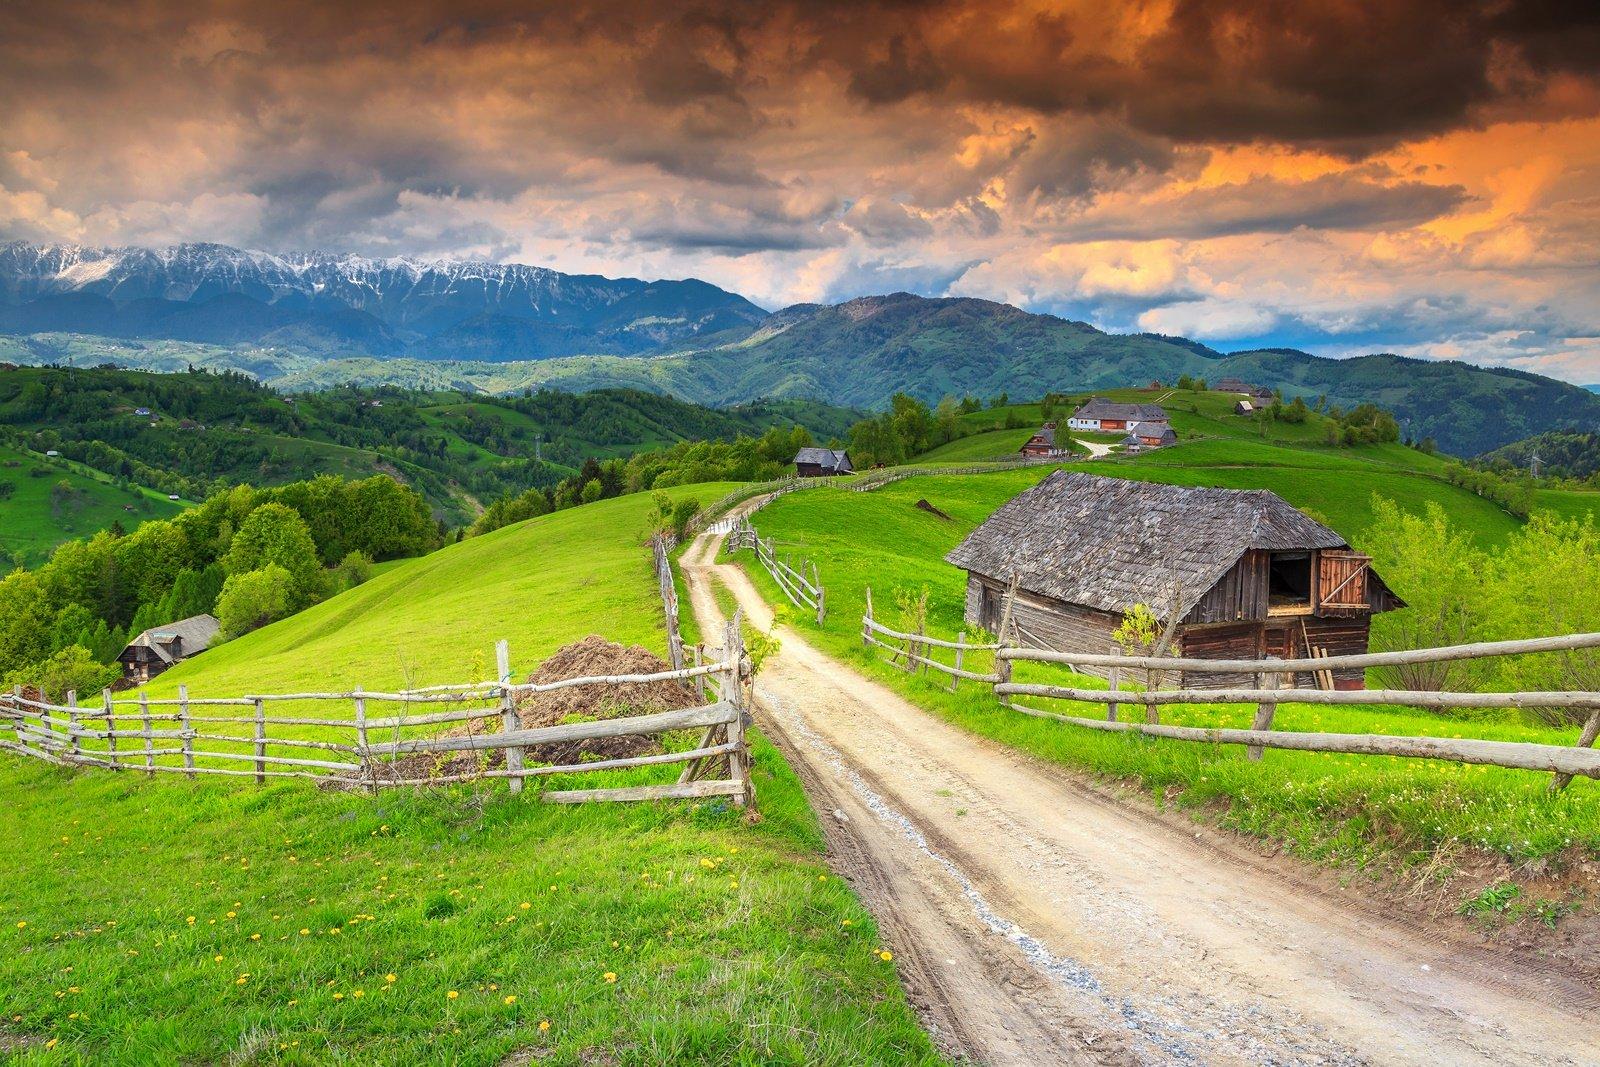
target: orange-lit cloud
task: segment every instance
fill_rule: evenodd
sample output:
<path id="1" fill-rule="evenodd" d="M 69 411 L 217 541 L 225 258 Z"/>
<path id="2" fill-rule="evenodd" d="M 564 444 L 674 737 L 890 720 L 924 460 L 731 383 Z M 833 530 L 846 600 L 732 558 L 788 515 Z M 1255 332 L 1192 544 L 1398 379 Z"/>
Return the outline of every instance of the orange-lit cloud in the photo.
<path id="1" fill-rule="evenodd" d="M 1154 0 L 1126 5 L 995 2 L 644 3 L 640 0 L 531 4 L 479 0 L 342 4 L 67 0 L 0 11 L 0 239 L 156 244 L 206 239 L 280 250 L 303 248 L 532 261 L 571 271 L 705 277 L 771 306 L 895 289 L 992 297 L 1120 328 L 1183 332 L 1222 346 L 1284 342 L 1336 354 L 1385 349 L 1504 363 L 1600 382 L 1600 119 L 1600 34 L 1595 17 L 1515 0 L 1340 0 Z"/>

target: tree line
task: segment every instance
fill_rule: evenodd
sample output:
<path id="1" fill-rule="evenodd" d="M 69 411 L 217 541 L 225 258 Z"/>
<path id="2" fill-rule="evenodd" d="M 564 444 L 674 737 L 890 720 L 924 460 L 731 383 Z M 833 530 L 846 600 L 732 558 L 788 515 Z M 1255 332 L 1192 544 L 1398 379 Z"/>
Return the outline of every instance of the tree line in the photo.
<path id="1" fill-rule="evenodd" d="M 131 638 L 147 629 L 206 612 L 218 616 L 225 640 L 292 613 L 365 579 L 374 561 L 418 555 L 437 546 L 440 534 L 425 501 L 414 490 L 381 475 L 354 482 L 329 475 L 274 488 L 234 487 L 169 520 L 146 522 L 129 534 L 114 529 L 59 545 L 48 562 L 32 571 L 17 569 L 0 581 L 0 678 L 7 684 L 41 684 L 57 699 L 69 688 L 92 692 L 116 679 L 116 656 Z"/>

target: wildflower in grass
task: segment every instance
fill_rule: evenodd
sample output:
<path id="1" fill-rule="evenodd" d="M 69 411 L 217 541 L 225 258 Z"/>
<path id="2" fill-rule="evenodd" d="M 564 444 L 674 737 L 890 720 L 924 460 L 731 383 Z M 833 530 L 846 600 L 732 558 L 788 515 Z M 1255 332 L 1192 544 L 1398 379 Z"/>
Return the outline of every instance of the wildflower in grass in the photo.
<path id="1" fill-rule="evenodd" d="M 364 990 L 358 990 L 353 991 L 352 996 L 355 998 L 362 998 L 364 995 Z"/>
<path id="2" fill-rule="evenodd" d="M 397 977 L 394 973 L 385 974 L 385 979 L 386 983 L 392 984 L 397 981 Z"/>
<path id="3" fill-rule="evenodd" d="M 548 1020 L 543 1020 L 538 1024 L 538 1028 L 541 1033 L 549 1032 L 550 1024 Z"/>
<path id="4" fill-rule="evenodd" d="M 298 933 L 303 936 L 307 936 L 312 932 L 307 928 L 301 928 Z"/>
<path id="5" fill-rule="evenodd" d="M 345 994 L 341 992 L 336 992 L 332 994 L 332 999 L 339 1001 L 345 999 Z"/>
<path id="6" fill-rule="evenodd" d="M 893 955 L 891 951 L 887 950 L 881 950 L 877 953 L 881 961 L 887 962 L 892 961 Z"/>
<path id="7" fill-rule="evenodd" d="M 508 1006 L 515 1004 L 518 998 L 514 995 L 508 995 L 503 998 L 503 1003 Z"/>
<path id="8" fill-rule="evenodd" d="M 611 972 L 607 971 L 603 977 L 605 982 L 609 984 L 614 984 L 617 980 L 618 977 L 615 972 Z"/>
<path id="9" fill-rule="evenodd" d="M 219 963 L 223 961 L 225 957 L 220 954 L 214 955 L 214 961 Z"/>
<path id="10" fill-rule="evenodd" d="M 245 976 L 241 976 L 235 979 L 235 984 L 241 986 L 247 983 L 247 979 Z"/>
<path id="11" fill-rule="evenodd" d="M 24 929 L 28 925 L 26 921 L 20 921 L 16 924 L 18 929 Z"/>
<path id="12" fill-rule="evenodd" d="M 531 902 L 524 901 L 518 906 L 523 910 L 527 910 L 531 908 Z"/>
<path id="13" fill-rule="evenodd" d="M 48 1040 L 43 1047 L 47 1050 L 53 1049 L 58 1043 L 59 1039 L 53 1038 Z"/>
<path id="14" fill-rule="evenodd" d="M 226 918 L 232 919 L 236 917 L 237 913 L 231 910 L 226 913 Z"/>
<path id="15" fill-rule="evenodd" d="M 343 932 L 340 927 L 334 927 L 329 930 L 330 935 L 339 935 Z"/>
<path id="16" fill-rule="evenodd" d="M 192 915 L 186 917 L 186 923 L 191 926 L 195 924 L 196 920 L 196 917 Z"/>
<path id="17" fill-rule="evenodd" d="M 258 941 L 261 939 L 261 935 L 258 933 L 254 933 L 250 935 L 250 941 Z"/>

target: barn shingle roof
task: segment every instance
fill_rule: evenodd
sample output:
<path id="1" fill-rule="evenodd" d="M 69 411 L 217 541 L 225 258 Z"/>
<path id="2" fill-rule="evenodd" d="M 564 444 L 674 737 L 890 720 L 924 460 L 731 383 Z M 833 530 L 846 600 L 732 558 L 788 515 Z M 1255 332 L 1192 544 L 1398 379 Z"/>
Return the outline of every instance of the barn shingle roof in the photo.
<path id="1" fill-rule="evenodd" d="M 1168 414 L 1162 406 L 1153 404 L 1137 404 L 1113 402 L 1099 397 L 1093 397 L 1073 414 L 1072 418 L 1087 419 L 1137 421 L 1154 421 L 1165 422 L 1169 420 Z"/>
<path id="2" fill-rule="evenodd" d="M 1180 487 L 1059 471 L 1000 507 L 945 558 L 950 563 L 1009 584 L 1015 577 L 1021 590 L 1117 614 L 1142 602 L 1164 620 L 1170 617 L 1176 583 L 1179 615 L 1186 615 L 1248 549 L 1284 551 L 1348 547 L 1338 533 L 1309 518 L 1269 491 Z"/>
<path id="3" fill-rule="evenodd" d="M 127 648 L 142 646 L 150 648 L 158 658 L 169 665 L 177 661 L 170 648 L 174 637 L 181 639 L 181 652 L 185 658 L 206 649 L 220 630 L 219 620 L 209 614 L 201 614 L 164 625 L 150 628 L 130 640 Z"/>
<path id="4" fill-rule="evenodd" d="M 853 467 L 846 451 L 809 446 L 799 449 L 794 460 L 794 464 L 816 464 L 826 469 L 852 471 Z"/>

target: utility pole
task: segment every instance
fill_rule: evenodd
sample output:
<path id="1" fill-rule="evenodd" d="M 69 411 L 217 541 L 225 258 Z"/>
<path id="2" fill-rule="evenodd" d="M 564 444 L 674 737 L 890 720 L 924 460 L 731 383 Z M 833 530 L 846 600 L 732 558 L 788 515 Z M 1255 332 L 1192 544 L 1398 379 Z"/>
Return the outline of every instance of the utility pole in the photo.
<path id="1" fill-rule="evenodd" d="M 536 461 L 542 461 L 542 433 L 538 433 L 535 438 L 535 457 Z"/>
<path id="2" fill-rule="evenodd" d="M 1533 478 L 1538 479 L 1541 475 L 1542 459 L 1535 448 L 1530 457 L 1530 472 Z"/>

